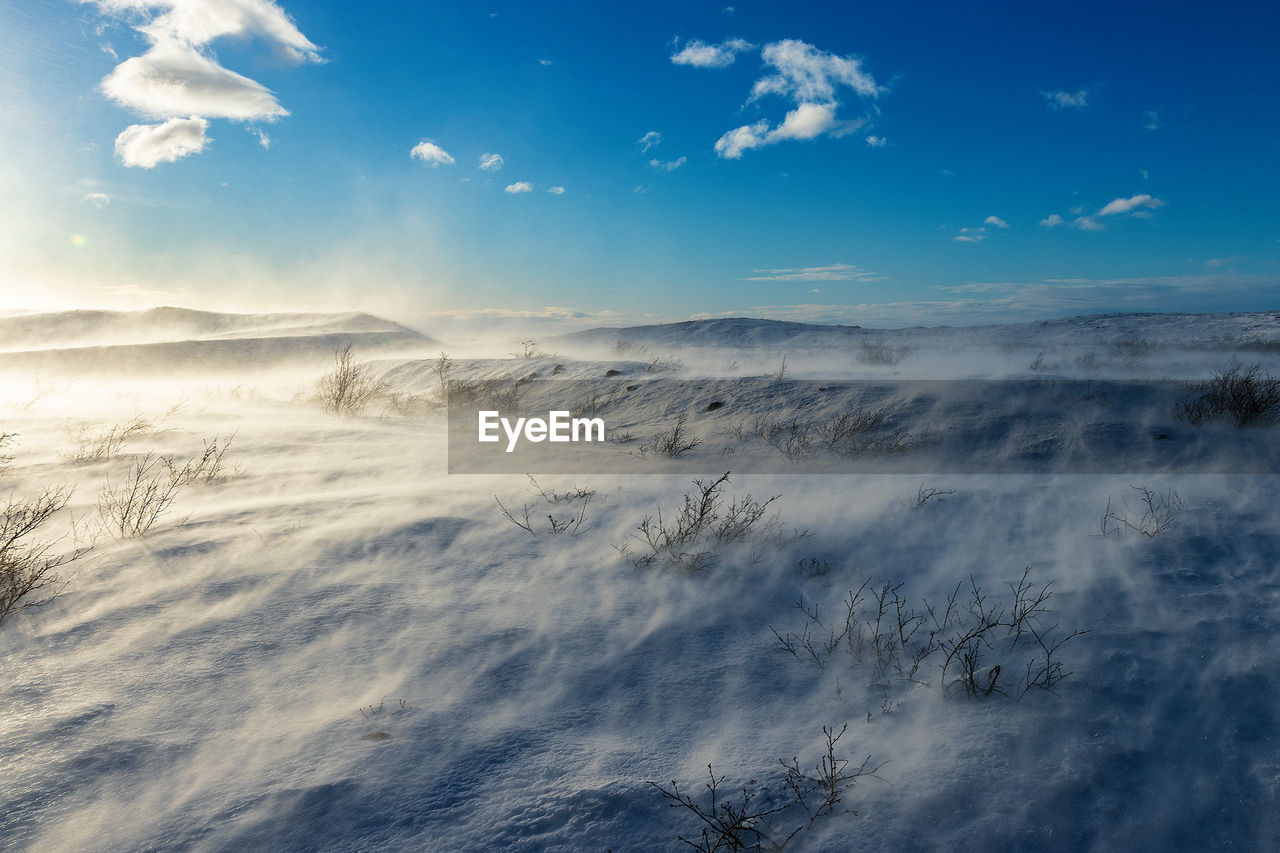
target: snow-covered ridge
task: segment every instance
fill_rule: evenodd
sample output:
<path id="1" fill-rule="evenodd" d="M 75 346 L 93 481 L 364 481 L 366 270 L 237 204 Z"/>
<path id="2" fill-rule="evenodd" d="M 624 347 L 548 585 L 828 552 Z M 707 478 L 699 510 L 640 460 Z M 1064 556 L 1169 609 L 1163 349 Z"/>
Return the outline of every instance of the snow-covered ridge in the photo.
<path id="1" fill-rule="evenodd" d="M 1280 347 L 1280 311 L 1203 314 L 1154 313 L 1089 315 L 1027 323 L 965 327 L 874 329 L 853 325 L 827 325 L 747 318 L 713 319 L 628 327 L 603 327 L 567 334 L 553 340 L 566 344 L 617 344 L 708 347 L 763 346 L 838 346 L 847 342 L 869 339 L 947 345 L 964 343 L 1011 344 L 1031 342 L 1038 346 L 1070 344 L 1107 344 L 1128 340 L 1141 340 L 1157 345 L 1216 347 Z"/>

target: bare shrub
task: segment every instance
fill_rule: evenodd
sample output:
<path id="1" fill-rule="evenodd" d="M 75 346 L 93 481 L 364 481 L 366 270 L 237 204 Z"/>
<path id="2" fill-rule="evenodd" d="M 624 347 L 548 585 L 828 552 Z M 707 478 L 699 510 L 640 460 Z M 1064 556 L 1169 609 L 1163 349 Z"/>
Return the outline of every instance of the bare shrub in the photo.
<path id="1" fill-rule="evenodd" d="M 955 494 L 955 490 L 931 488 L 921 485 L 918 490 L 914 507 L 918 509 L 924 506 L 932 499 Z"/>
<path id="2" fill-rule="evenodd" d="M 72 491 L 68 486 L 50 487 L 35 497 L 27 499 L 10 498 L 0 511 L 0 621 L 10 614 L 29 607 L 41 606 L 56 597 L 65 586 L 66 580 L 58 574 L 61 567 L 83 555 L 89 549 L 77 548 L 63 553 L 53 553 L 54 542 L 34 542 L 31 538 L 59 512 L 66 506 Z"/>
<path id="3" fill-rule="evenodd" d="M 665 373 L 678 372 L 684 368 L 684 362 L 678 358 L 658 356 L 648 360 L 645 365 L 645 371 L 651 373 Z"/>
<path id="4" fill-rule="evenodd" d="M 819 820 L 841 813 L 857 813 L 839 806 L 860 778 L 876 776 L 880 765 L 873 765 L 869 755 L 856 768 L 849 759 L 837 756 L 837 744 L 847 731 L 847 724 L 838 731 L 824 726 L 825 751 L 814 764 L 812 771 L 802 770 L 796 756 L 789 763 L 779 758 L 784 773 L 770 785 L 749 781 L 735 798 L 725 798 L 720 792 L 727 776 L 716 776 L 712 764 L 707 766 L 709 780 L 705 785 L 707 793 L 700 801 L 682 791 L 674 779 L 668 788 L 652 781 L 648 782 L 670 803 L 671 808 L 683 809 L 696 819 L 698 834 L 691 838 L 681 834 L 677 839 L 697 851 L 783 850 L 804 831 L 813 827 Z"/>
<path id="5" fill-rule="evenodd" d="M 1161 493 L 1142 486 L 1130 485 L 1138 494 L 1139 506 L 1136 510 L 1130 507 L 1127 499 L 1122 495 L 1123 514 L 1112 509 L 1112 501 L 1109 495 L 1106 509 L 1101 519 L 1101 530 L 1103 537 L 1113 535 L 1125 530 L 1139 533 L 1149 538 L 1154 538 L 1170 529 L 1184 509 L 1184 503 L 1176 491 L 1171 490 Z"/>
<path id="6" fill-rule="evenodd" d="M 431 369 L 438 379 L 441 397 L 443 398 L 447 397 L 447 388 L 449 379 L 456 366 L 454 361 L 446 352 L 441 351 L 440 356 L 431 362 Z"/>
<path id="7" fill-rule="evenodd" d="M 798 416 L 784 418 L 769 414 L 756 415 L 749 423 L 744 419 L 728 429 L 730 435 L 740 440 L 750 434 L 761 438 L 792 461 L 803 459 L 819 449 L 825 449 L 844 458 L 902 452 L 913 449 L 923 443 L 923 438 L 904 429 L 885 431 L 888 424 L 887 405 L 875 409 L 842 413 L 827 421 L 801 421 Z"/>
<path id="8" fill-rule="evenodd" d="M 83 424 L 74 431 L 68 426 L 67 431 L 74 447 L 61 456 L 67 461 L 77 463 L 106 460 L 117 457 L 129 441 L 150 433 L 155 429 L 156 425 L 149 419 L 140 415 L 136 415 L 128 421 L 114 425 L 94 424 Z"/>
<path id="9" fill-rule="evenodd" d="M 639 554 L 632 555 L 626 545 L 619 548 L 637 567 L 661 562 L 691 571 L 709 568 L 717 561 L 716 548 L 741 541 L 755 534 L 775 534 L 779 526 L 777 513 L 768 513 L 769 507 L 780 498 L 778 494 L 760 502 L 749 495 L 731 498 L 726 506 L 723 499 L 723 489 L 730 476 L 728 472 L 710 483 L 694 480 L 694 491 L 684 494 L 681 507 L 671 516 L 664 516 L 660 507 L 654 515 L 645 517 L 631 537 L 642 546 Z"/>
<path id="10" fill-rule="evenodd" d="M 910 347 L 906 343 L 892 344 L 883 341 L 869 340 L 863 340 L 859 345 L 856 355 L 857 360 L 864 364 L 882 366 L 890 366 L 895 365 L 902 361 L 910 351 Z"/>
<path id="11" fill-rule="evenodd" d="M 1159 347 L 1155 342 L 1141 339 L 1123 339 L 1111 343 L 1108 347 L 1109 352 L 1127 367 L 1134 367 L 1143 363 L 1158 351 Z"/>
<path id="12" fill-rule="evenodd" d="M 1194 425 L 1220 420 L 1230 421 L 1240 428 L 1253 424 L 1267 424 L 1273 422 L 1280 413 L 1280 378 L 1263 369 L 1260 364 L 1244 365 L 1234 361 L 1226 369 L 1212 375 L 1209 379 L 1188 389 L 1199 396 L 1178 401 L 1174 407 L 1174 416 Z"/>
<path id="13" fill-rule="evenodd" d="M 355 361 L 351 344 L 335 350 L 335 369 L 321 378 L 317 385 L 315 399 L 326 412 L 342 416 L 360 416 L 374 400 L 385 392 L 386 388 L 382 382 L 374 379 L 368 366 Z"/>
<path id="14" fill-rule="evenodd" d="M 639 447 L 640 455 L 652 453 L 671 458 L 678 458 L 691 451 L 703 443 L 703 438 L 696 436 L 690 436 L 685 427 L 688 417 L 682 413 L 670 429 L 659 432 Z"/>
<path id="15" fill-rule="evenodd" d="M 170 460 L 149 453 L 135 460 L 124 479 L 115 483 L 108 477 L 97 502 L 100 517 L 106 529 L 118 538 L 129 538 L 143 535 L 170 509 L 182 487 L 187 484 L 185 468 L 175 468 Z"/>
<path id="16" fill-rule="evenodd" d="M 10 447 L 17 440 L 17 433 L 0 433 L 0 472 L 2 472 L 11 465 L 15 458 L 11 453 L 7 452 L 6 448 Z"/>
<path id="17" fill-rule="evenodd" d="M 568 534 L 575 535 L 584 530 L 587 508 L 590 502 L 597 494 L 596 490 L 578 487 L 563 492 L 544 489 L 530 474 L 529 479 L 534 489 L 545 502 L 553 507 L 563 504 L 567 505 L 568 513 L 560 509 L 558 517 L 552 510 L 546 513 L 546 524 L 534 521 L 534 515 L 528 502 L 523 503 L 518 512 L 512 512 L 495 494 L 495 500 L 503 517 L 518 527 L 535 536 L 541 531 L 554 535 Z"/>
<path id="18" fill-rule="evenodd" d="M 945 694 L 979 698 L 1014 695 L 1019 702 L 1031 690 L 1052 690 L 1070 675 L 1060 654 L 1063 645 L 1089 631 L 1083 630 L 1057 635 L 1057 625 L 1046 626 L 1052 582 L 1041 585 L 1031 580 L 1029 567 L 1016 583 L 1010 583 L 1006 604 L 993 603 L 971 575 L 967 584 L 960 582 L 940 607 L 923 600 L 918 611 L 903 593 L 904 584 L 890 581 L 875 585 L 870 577 L 844 599 L 837 618 L 824 622 L 816 605 L 796 604 L 807 620 L 799 630 L 782 633 L 771 627 L 781 650 L 800 660 L 825 669 L 839 652 L 869 671 L 869 684 L 888 696 L 897 685 L 935 686 Z M 1019 677 L 1015 664 L 1028 651 L 1032 652 Z"/>
<path id="19" fill-rule="evenodd" d="M 515 358 L 532 360 L 533 359 L 548 357 L 548 353 L 541 349 L 536 339 L 525 339 L 521 343 L 518 349 L 510 354 Z"/>

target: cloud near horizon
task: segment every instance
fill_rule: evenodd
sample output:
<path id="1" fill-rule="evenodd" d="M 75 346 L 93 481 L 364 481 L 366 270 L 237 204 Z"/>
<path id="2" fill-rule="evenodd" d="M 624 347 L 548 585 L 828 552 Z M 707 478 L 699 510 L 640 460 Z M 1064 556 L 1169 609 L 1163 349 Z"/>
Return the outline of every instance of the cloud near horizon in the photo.
<path id="1" fill-rule="evenodd" d="M 873 272 L 860 270 L 856 265 L 841 263 L 826 266 L 801 268 L 765 269 L 754 270 L 756 275 L 744 278 L 743 281 L 851 281 L 855 280 L 870 281 L 885 277 Z"/>

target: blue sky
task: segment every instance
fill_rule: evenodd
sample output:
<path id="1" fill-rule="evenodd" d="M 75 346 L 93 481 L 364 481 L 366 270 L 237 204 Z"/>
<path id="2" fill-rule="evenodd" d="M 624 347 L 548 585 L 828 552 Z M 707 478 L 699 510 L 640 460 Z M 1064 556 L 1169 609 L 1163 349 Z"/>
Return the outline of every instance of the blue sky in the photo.
<path id="1" fill-rule="evenodd" d="M 224 310 L 361 308 L 427 323 L 441 315 L 617 322 L 740 314 L 873 325 L 980 322 L 1119 310 L 1254 310 L 1280 307 L 1280 197 L 1276 43 L 1280 19 L 1272 4 L 1043 4 L 610 3 L 374 3 L 250 0 L 0 0 L 1 307 L 176 304 Z"/>

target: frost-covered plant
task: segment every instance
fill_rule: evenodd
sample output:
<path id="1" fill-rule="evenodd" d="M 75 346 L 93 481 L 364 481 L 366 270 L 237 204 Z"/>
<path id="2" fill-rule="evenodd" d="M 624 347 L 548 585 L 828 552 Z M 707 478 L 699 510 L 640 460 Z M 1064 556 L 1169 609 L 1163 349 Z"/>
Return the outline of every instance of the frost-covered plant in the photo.
<path id="1" fill-rule="evenodd" d="M 72 491 L 68 486 L 50 487 L 35 497 L 27 499 L 11 498 L 0 510 L 0 621 L 10 614 L 26 608 L 43 605 L 54 598 L 66 584 L 58 569 L 83 555 L 88 548 L 78 548 L 62 553 L 52 553 L 54 543 L 33 541 L 32 537 L 66 506 Z"/>
<path id="2" fill-rule="evenodd" d="M 778 514 L 769 512 L 770 506 L 782 496 L 775 495 L 761 502 L 748 495 L 733 497 L 725 504 L 723 490 L 731 474 L 727 472 L 712 482 L 694 481 L 694 490 L 684 495 L 680 509 L 665 517 L 660 507 L 654 515 L 644 517 L 631 538 L 640 544 L 639 553 L 633 553 L 629 542 L 617 548 L 638 567 L 662 563 L 693 571 L 708 568 L 717 561 L 716 548 L 744 540 L 754 535 L 776 533 L 779 526 Z"/>
<path id="3" fill-rule="evenodd" d="M 1175 416 L 1194 425 L 1217 420 L 1230 421 L 1240 428 L 1253 424 L 1267 424 L 1273 422 L 1280 413 L 1280 378 L 1262 369 L 1260 364 L 1244 365 L 1234 361 L 1225 369 L 1215 374 L 1209 379 L 1189 388 L 1196 396 L 1178 401 L 1174 408 Z"/>
<path id="4" fill-rule="evenodd" d="M 1176 491 L 1171 490 L 1161 493 L 1142 486 L 1130 485 L 1138 493 L 1140 503 L 1137 509 L 1130 508 L 1127 498 L 1122 496 L 1123 513 L 1113 510 L 1110 495 L 1100 523 L 1103 537 L 1118 534 L 1123 530 L 1139 533 L 1149 538 L 1154 538 L 1170 529 L 1184 510 L 1184 503 Z"/>
<path id="5" fill-rule="evenodd" d="M 868 670 L 870 684 L 888 695 L 896 685 L 936 686 L 945 694 L 981 698 L 1014 695 L 1019 701 L 1031 690 L 1051 691 L 1070 674 L 1059 652 L 1067 642 L 1089 631 L 1080 629 L 1060 636 L 1056 625 L 1046 626 L 1053 584 L 1034 583 L 1027 568 L 1017 583 L 1010 583 L 1007 603 L 993 602 L 972 576 L 958 585 L 939 607 L 922 600 L 920 611 L 910 604 L 899 581 L 876 584 L 869 578 L 843 600 L 837 619 L 824 621 L 816 604 L 797 603 L 806 620 L 799 630 L 782 633 L 770 627 L 783 652 L 824 669 L 839 655 Z"/>
<path id="6" fill-rule="evenodd" d="M 639 451 L 642 456 L 652 453 L 670 458 L 678 458 L 691 451 L 703 443 L 703 439 L 698 436 L 691 436 L 686 429 L 687 415 L 680 414 L 670 429 L 658 432 L 651 439 L 640 446 Z"/>
<path id="7" fill-rule="evenodd" d="M 367 365 L 356 362 L 350 344 L 335 350 L 335 363 L 334 370 L 322 377 L 317 384 L 315 399 L 326 412 L 342 416 L 360 416 L 372 401 L 385 392 L 385 385 L 373 377 Z"/>
<path id="8" fill-rule="evenodd" d="M 802 769 L 797 757 L 788 762 L 779 758 L 783 773 L 766 784 L 751 780 L 744 785 L 737 796 L 726 797 L 721 793 L 726 776 L 717 776 L 711 764 L 706 765 L 710 781 L 705 783 L 706 794 L 697 798 L 680 790 L 679 783 L 672 779 L 669 788 L 652 781 L 647 783 L 658 791 L 673 809 L 684 809 L 694 820 L 698 834 L 691 837 L 681 834 L 677 839 L 695 850 L 710 853 L 714 851 L 783 850 L 801 834 L 821 820 L 837 814 L 854 812 L 839 808 L 859 779 L 876 776 L 880 765 L 872 765 L 870 755 L 855 767 L 849 759 L 837 756 L 837 745 L 848 729 L 847 723 L 837 732 L 831 727 L 824 727 L 825 750 L 813 765 L 813 770 Z"/>

